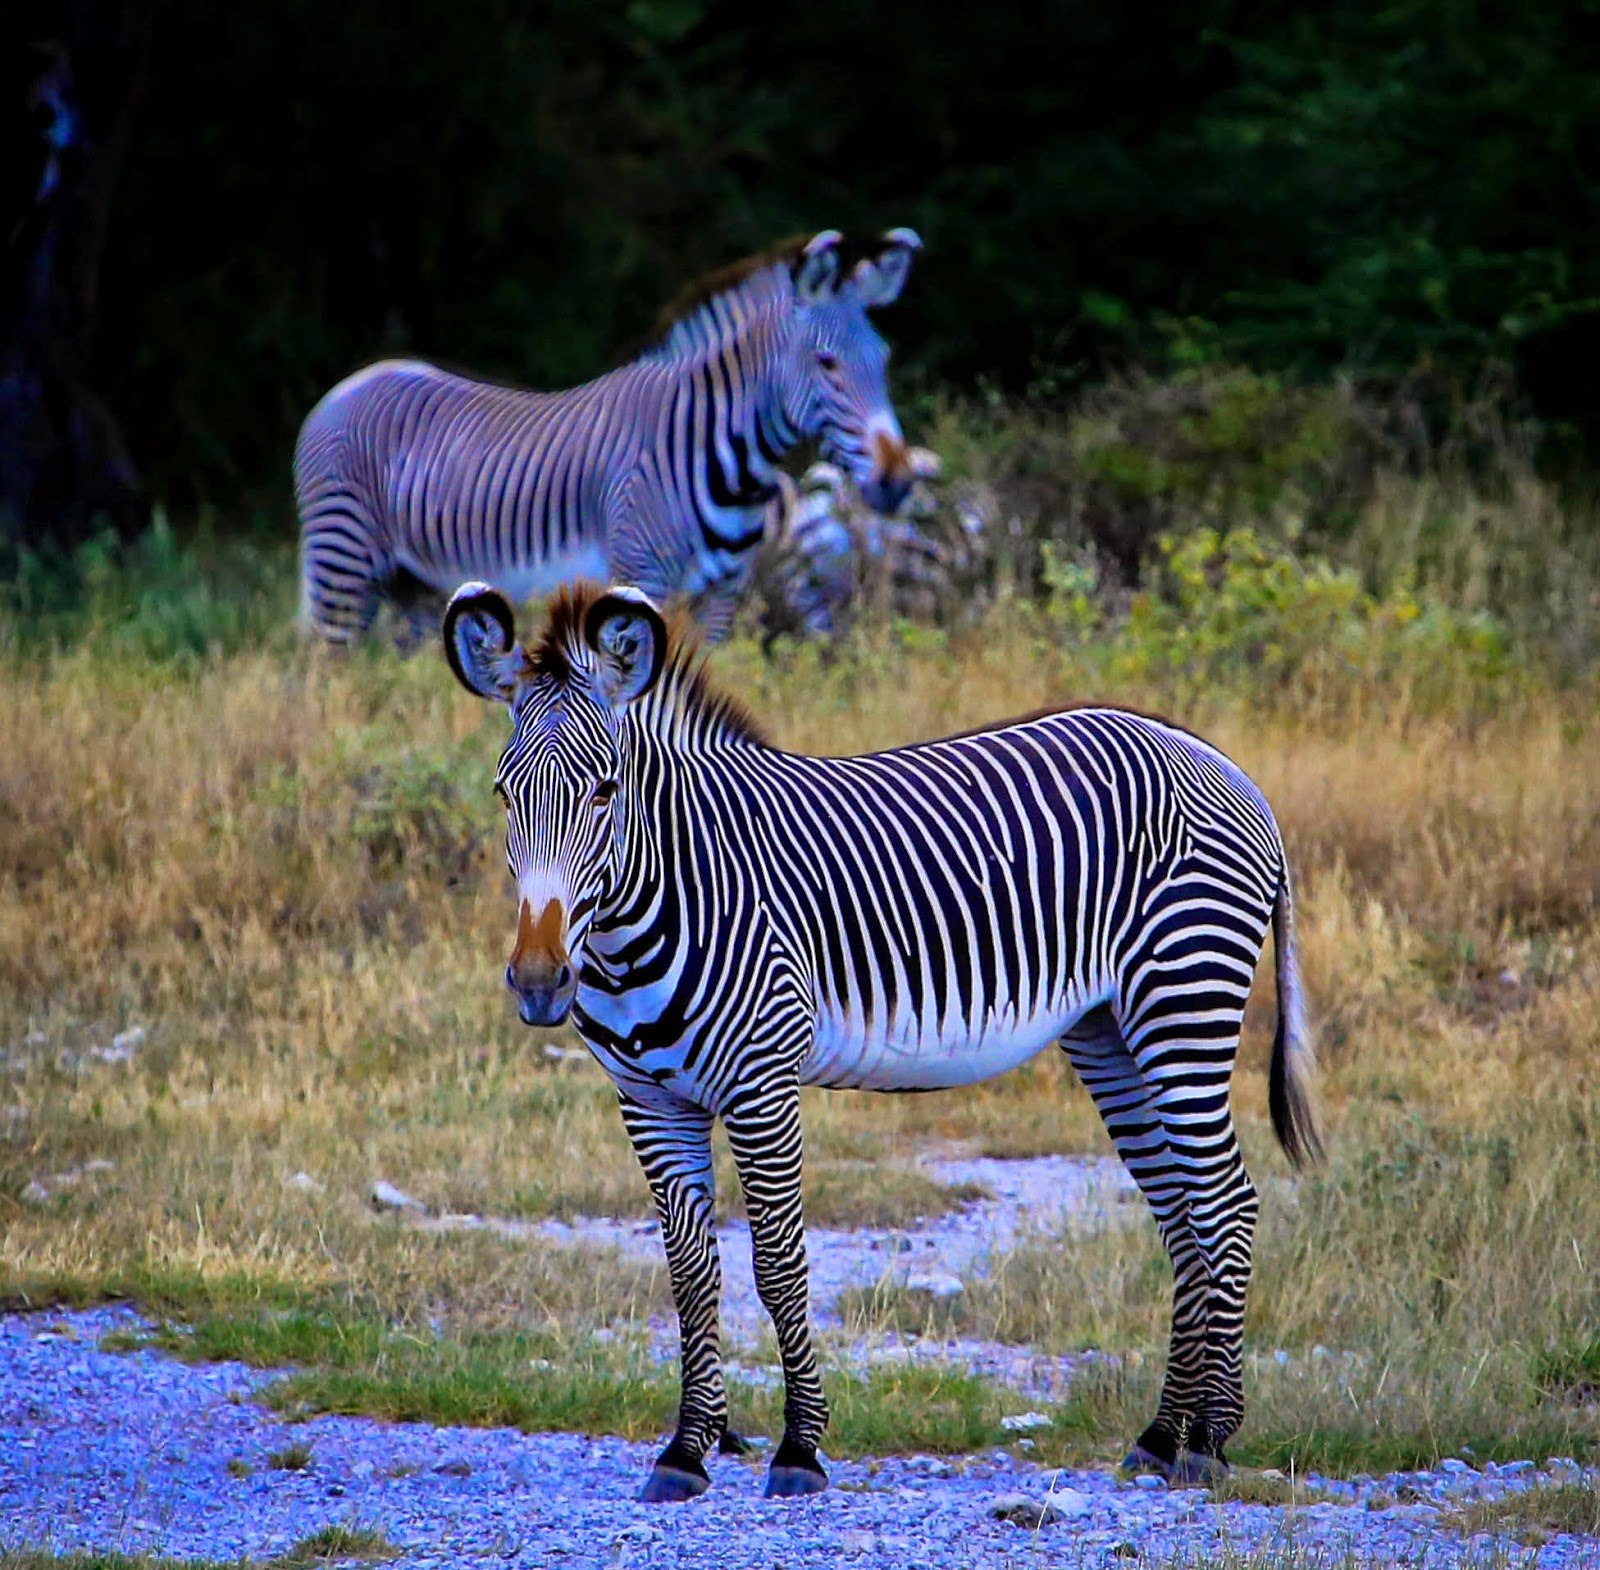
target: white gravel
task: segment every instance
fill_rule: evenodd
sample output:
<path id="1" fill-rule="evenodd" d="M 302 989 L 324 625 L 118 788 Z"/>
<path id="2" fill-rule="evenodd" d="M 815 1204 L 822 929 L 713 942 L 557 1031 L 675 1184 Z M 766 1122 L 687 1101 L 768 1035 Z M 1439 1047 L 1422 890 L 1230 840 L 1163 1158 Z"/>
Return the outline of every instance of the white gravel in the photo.
<path id="1" fill-rule="evenodd" d="M 163 1553 L 175 1557 L 270 1557 L 327 1524 L 379 1528 L 402 1548 L 404 1566 L 694 1566 L 698 1570 L 925 1567 L 1211 1565 L 1220 1554 L 1294 1545 L 1294 1570 L 1389 1565 L 1600 1570 L 1600 1541 L 1559 1539 L 1536 1551 L 1482 1537 L 1466 1542 L 1446 1528 L 1448 1512 L 1465 1501 L 1580 1474 L 1569 1463 L 1476 1468 L 1452 1458 L 1435 1471 L 1345 1482 L 1307 1479 L 1338 1501 L 1291 1510 L 1211 1503 L 1205 1494 L 1093 1472 L 1043 1471 L 1002 1451 L 952 1462 L 924 1456 L 832 1465 L 835 1488 L 814 1501 L 762 1501 L 760 1464 L 713 1460 L 714 1490 L 688 1506 L 644 1507 L 633 1500 L 657 1448 L 609 1438 L 389 1425 L 335 1417 L 289 1426 L 252 1399 L 275 1375 L 232 1365 L 189 1367 L 150 1351 L 118 1356 L 97 1349 L 104 1332 L 141 1323 L 128 1309 L 0 1317 L 0 1545 Z M 843 1337 L 836 1305 L 846 1288 L 919 1275 L 933 1282 L 981 1273 L 992 1255 L 1032 1236 L 1061 1236 L 1144 1216 L 1143 1206 L 1118 1163 L 1058 1158 L 927 1162 L 938 1181 L 981 1184 L 993 1196 L 907 1228 L 809 1231 L 813 1299 L 831 1359 L 855 1365 L 896 1359 L 958 1364 L 1015 1388 L 1018 1447 L 1084 1362 L 981 1341 Z M 730 1371 L 755 1382 L 775 1382 L 742 1221 L 721 1226 Z M 570 1224 L 426 1215 L 403 1206 L 405 1223 L 438 1228 L 478 1227 L 661 1258 L 655 1225 L 593 1218 Z M 265 1458 L 295 1440 L 311 1446 L 314 1462 L 304 1473 L 271 1469 Z M 649 1327 L 659 1356 L 676 1355 L 676 1327 L 662 1319 Z"/>
<path id="2" fill-rule="evenodd" d="M 691 1505 L 644 1507 L 633 1501 L 654 1447 L 573 1435 L 402 1426 L 335 1417 L 289 1426 L 251 1399 L 274 1376 L 230 1364 L 191 1368 L 150 1351 L 115 1356 L 96 1349 L 103 1332 L 138 1324 L 126 1309 L 0 1318 L 0 1545 L 149 1552 L 184 1558 L 271 1557 L 325 1525 L 382 1529 L 412 1566 L 639 1566 L 731 1570 L 846 1565 L 868 1570 L 1040 1565 L 1084 1567 L 1212 1563 L 1224 1544 L 1238 1553 L 1293 1542 L 1298 1565 L 1428 1565 L 1434 1570 L 1485 1564 L 1492 1549 L 1539 1570 L 1600 1566 L 1600 1543 L 1562 1538 L 1533 1553 L 1482 1538 L 1466 1542 L 1440 1527 L 1447 1508 L 1572 1471 L 1462 1469 L 1323 1485 L 1341 1500 L 1294 1511 L 1211 1503 L 1203 1493 L 1130 1486 L 1100 1472 L 1043 1472 L 1000 1452 L 955 1463 L 924 1457 L 834 1465 L 835 1489 L 810 1501 L 762 1501 L 760 1468 L 731 1459 L 713 1463 L 716 1488 Z M 994 1516 L 999 1507 L 1018 1514 L 1017 1493 L 1042 1504 L 1055 1491 L 1057 1520 L 1035 1532 Z M 265 1458 L 295 1440 L 311 1447 L 312 1465 L 300 1472 L 272 1470 Z M 1417 1502 L 1383 1510 L 1366 1506 L 1405 1485 Z M 230 1474 L 230 1461 L 250 1466 L 248 1476 Z"/>

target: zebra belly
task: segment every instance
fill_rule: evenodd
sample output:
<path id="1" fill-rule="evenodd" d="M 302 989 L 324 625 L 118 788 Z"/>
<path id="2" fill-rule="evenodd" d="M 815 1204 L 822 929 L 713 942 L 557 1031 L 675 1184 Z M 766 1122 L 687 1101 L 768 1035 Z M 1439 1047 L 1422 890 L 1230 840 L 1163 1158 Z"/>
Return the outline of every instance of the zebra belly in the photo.
<path id="1" fill-rule="evenodd" d="M 951 1088 L 993 1078 L 1029 1060 L 1054 1042 L 1102 999 L 1096 998 L 1024 1017 L 1014 1011 L 994 1012 L 980 1024 L 961 1022 L 937 1034 L 917 1034 L 902 1030 L 865 1030 L 859 1020 L 826 1008 L 818 1017 L 814 1047 L 800 1070 L 802 1082 L 826 1087 L 890 1091 L 929 1090 Z"/>
<path id="2" fill-rule="evenodd" d="M 530 562 L 496 564 L 483 562 L 464 563 L 456 567 L 425 562 L 403 547 L 394 551 L 398 563 L 443 594 L 452 593 L 462 582 L 475 577 L 487 582 L 518 604 L 549 594 L 560 587 L 586 578 L 603 584 L 611 580 L 605 549 L 596 543 L 570 549 Z"/>

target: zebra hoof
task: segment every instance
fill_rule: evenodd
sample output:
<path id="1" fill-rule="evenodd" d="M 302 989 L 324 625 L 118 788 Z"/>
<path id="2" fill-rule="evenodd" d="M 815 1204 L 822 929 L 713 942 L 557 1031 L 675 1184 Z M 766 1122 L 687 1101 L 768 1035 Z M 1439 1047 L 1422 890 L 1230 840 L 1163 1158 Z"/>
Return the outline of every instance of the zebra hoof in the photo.
<path id="1" fill-rule="evenodd" d="M 739 1434 L 731 1430 L 724 1430 L 718 1444 L 718 1454 L 728 1456 L 744 1456 L 750 1454 L 750 1447 Z"/>
<path id="2" fill-rule="evenodd" d="M 828 1477 L 820 1467 L 814 1469 L 803 1467 L 774 1465 L 770 1468 L 764 1492 L 766 1498 L 792 1498 L 810 1496 L 824 1491 L 829 1485 Z"/>
<path id="3" fill-rule="evenodd" d="M 780 1444 L 769 1469 L 764 1495 L 768 1498 L 788 1498 L 803 1497 L 820 1493 L 828 1487 L 828 1476 L 817 1458 L 814 1448 L 785 1438 Z"/>
<path id="4" fill-rule="evenodd" d="M 1131 1475 L 1155 1475 L 1171 1481 L 1174 1473 L 1175 1463 L 1162 1458 L 1136 1442 L 1121 1464 L 1121 1470 Z"/>
<path id="5" fill-rule="evenodd" d="M 672 1466 L 657 1464 L 653 1469 L 639 1497 L 641 1502 L 650 1503 L 683 1502 L 703 1494 L 710 1486 L 710 1479 L 703 1471 L 695 1472 Z"/>
<path id="6" fill-rule="evenodd" d="M 1219 1485 L 1230 1475 L 1229 1463 L 1221 1457 L 1191 1451 L 1181 1455 L 1170 1470 L 1168 1480 L 1171 1486 L 1213 1488 Z"/>

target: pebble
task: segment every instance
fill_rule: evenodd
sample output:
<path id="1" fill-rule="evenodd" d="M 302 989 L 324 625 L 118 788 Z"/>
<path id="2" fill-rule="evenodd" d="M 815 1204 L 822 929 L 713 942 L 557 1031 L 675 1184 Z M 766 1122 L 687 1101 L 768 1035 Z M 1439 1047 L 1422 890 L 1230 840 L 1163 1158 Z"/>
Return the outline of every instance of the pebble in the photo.
<path id="1" fill-rule="evenodd" d="M 1029 1411 L 1025 1413 L 1001 1417 L 1001 1429 L 1013 1432 L 1025 1432 L 1036 1428 L 1049 1426 L 1053 1420 L 1049 1414 L 1037 1411 Z"/>
<path id="2" fill-rule="evenodd" d="M 989 1514 L 993 1518 L 1030 1531 L 1036 1531 L 1065 1520 L 1067 1516 L 1049 1499 L 1036 1498 L 1021 1492 L 1010 1492 L 997 1497 L 990 1506 Z"/>
<path id="3" fill-rule="evenodd" d="M 370 1193 L 371 1203 L 375 1209 L 421 1213 L 425 1213 L 426 1205 L 385 1180 L 380 1179 L 373 1183 Z"/>

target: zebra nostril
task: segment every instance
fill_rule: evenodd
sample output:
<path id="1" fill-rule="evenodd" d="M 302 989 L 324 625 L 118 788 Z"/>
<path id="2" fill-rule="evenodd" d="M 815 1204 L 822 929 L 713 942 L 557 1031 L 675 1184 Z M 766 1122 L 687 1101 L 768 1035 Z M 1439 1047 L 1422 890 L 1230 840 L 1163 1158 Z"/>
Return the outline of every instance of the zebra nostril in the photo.
<path id="1" fill-rule="evenodd" d="M 516 979 L 514 969 L 512 965 L 508 963 L 505 972 L 505 977 L 506 983 L 509 989 L 516 991 L 517 987 Z"/>
<path id="2" fill-rule="evenodd" d="M 566 989 L 572 983 L 573 975 L 571 965 L 563 964 L 557 968 L 553 984 L 558 991 Z"/>

